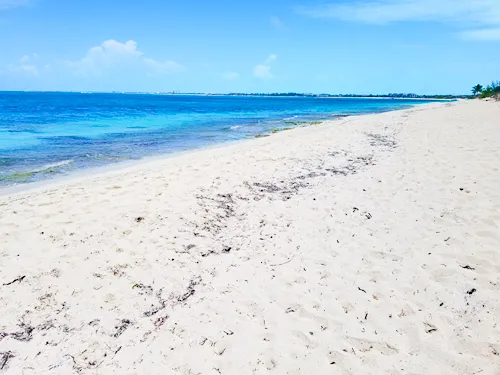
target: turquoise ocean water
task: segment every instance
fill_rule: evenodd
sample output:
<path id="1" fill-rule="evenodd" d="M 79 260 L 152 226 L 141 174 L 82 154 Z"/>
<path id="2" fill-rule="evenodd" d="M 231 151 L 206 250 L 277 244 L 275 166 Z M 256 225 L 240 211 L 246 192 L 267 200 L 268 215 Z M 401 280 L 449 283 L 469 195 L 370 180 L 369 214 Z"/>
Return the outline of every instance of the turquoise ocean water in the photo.
<path id="1" fill-rule="evenodd" d="M 48 179 L 67 174 L 73 171 L 152 156 L 193 149 L 211 145 L 253 137 L 279 129 L 332 118 L 336 116 L 383 112 L 425 103 L 426 101 L 381 99 L 345 99 L 294 97 L 251 97 L 130 94 L 28 92 L 0 92 L 0 187 Z"/>

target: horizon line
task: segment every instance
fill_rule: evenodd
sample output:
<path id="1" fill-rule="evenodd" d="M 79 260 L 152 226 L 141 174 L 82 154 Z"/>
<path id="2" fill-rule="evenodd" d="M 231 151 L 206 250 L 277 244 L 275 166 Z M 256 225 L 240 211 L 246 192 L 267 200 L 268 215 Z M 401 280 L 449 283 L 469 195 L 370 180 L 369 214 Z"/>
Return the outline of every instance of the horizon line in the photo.
<path id="1" fill-rule="evenodd" d="M 472 96 L 469 94 L 420 94 L 409 92 L 395 92 L 380 94 L 361 94 L 355 93 L 339 94 L 319 93 L 321 94 L 302 92 L 230 92 L 226 93 L 210 92 L 191 92 L 169 91 L 95 91 L 91 90 L 87 91 L 79 90 L 0 90 L 0 93 L 61 93 L 84 94 L 133 94 L 156 95 L 189 95 L 224 96 L 301 96 L 318 96 L 341 97 L 391 97 L 400 96 L 429 97 L 440 97 L 444 96 L 453 97 L 461 97 Z"/>

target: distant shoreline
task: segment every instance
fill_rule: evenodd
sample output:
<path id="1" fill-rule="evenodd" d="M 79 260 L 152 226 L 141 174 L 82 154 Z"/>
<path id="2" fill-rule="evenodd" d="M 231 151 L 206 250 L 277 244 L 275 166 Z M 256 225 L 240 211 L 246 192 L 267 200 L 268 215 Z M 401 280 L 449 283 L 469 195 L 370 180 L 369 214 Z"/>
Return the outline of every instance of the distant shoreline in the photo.
<path id="1" fill-rule="evenodd" d="M 109 92 L 103 91 L 42 91 L 8 90 L 4 91 L 0 90 L 0 94 L 5 93 L 56 93 L 79 94 L 111 94 L 134 95 L 152 95 L 175 96 L 210 96 L 233 97 L 273 97 L 296 98 L 323 98 L 346 99 L 393 99 L 422 100 L 446 100 L 467 99 L 472 97 L 469 95 L 454 95 L 448 94 L 422 95 L 410 93 L 384 94 L 375 94 L 371 95 L 361 94 L 327 94 L 289 93 L 196 93 L 170 92 L 126 92 L 113 91 Z"/>

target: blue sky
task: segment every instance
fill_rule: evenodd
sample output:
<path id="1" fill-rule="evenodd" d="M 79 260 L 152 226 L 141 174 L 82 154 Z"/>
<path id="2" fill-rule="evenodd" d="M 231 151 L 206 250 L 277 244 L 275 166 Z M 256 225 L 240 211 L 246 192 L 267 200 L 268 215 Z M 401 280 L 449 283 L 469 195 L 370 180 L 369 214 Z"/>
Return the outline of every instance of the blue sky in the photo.
<path id="1" fill-rule="evenodd" d="M 142 91 L 225 92 L 258 92 L 371 93 L 406 92 L 429 93 L 468 93 L 473 84 L 500 80 L 500 0 L 257 0 L 248 1 L 222 0 L 162 0 L 0 0 L 0 90 Z"/>

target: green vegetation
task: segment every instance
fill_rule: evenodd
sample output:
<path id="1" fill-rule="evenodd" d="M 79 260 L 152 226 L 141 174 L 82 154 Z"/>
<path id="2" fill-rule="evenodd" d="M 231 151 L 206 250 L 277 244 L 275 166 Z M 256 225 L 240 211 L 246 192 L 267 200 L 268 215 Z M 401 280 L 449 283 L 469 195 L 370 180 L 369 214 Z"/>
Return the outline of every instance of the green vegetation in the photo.
<path id="1" fill-rule="evenodd" d="M 276 134 L 276 133 L 284 131 L 294 129 L 290 127 L 286 127 L 284 128 L 274 128 L 271 132 L 272 134 Z"/>
<path id="2" fill-rule="evenodd" d="M 57 173 L 57 171 L 53 168 L 48 168 L 50 169 L 36 170 L 34 171 L 20 172 L 7 175 L 0 176 L 0 181 L 26 181 L 40 174 L 50 174 Z"/>
<path id="3" fill-rule="evenodd" d="M 322 121 L 286 121 L 283 123 L 290 125 L 296 126 L 305 125 L 317 125 L 322 123 Z"/>
<path id="4" fill-rule="evenodd" d="M 22 180 L 27 179 L 31 177 L 36 173 L 32 172 L 26 172 L 24 173 L 16 173 L 2 177 L 1 180 Z"/>
<path id="5" fill-rule="evenodd" d="M 255 134 L 255 138 L 260 138 L 269 137 L 269 136 L 268 134 L 264 134 L 260 133 L 256 135 Z"/>
<path id="6" fill-rule="evenodd" d="M 309 122 L 307 121 L 286 121 L 283 123 L 290 125 L 297 126 L 309 124 Z"/>
<path id="7" fill-rule="evenodd" d="M 473 87 L 472 90 L 473 95 L 480 98 L 488 98 L 492 97 L 498 100 L 500 100 L 500 81 L 496 81 L 498 82 L 493 82 L 485 88 L 481 85 L 479 84 Z"/>
<path id="8" fill-rule="evenodd" d="M 318 125 L 323 123 L 323 121 L 284 121 L 285 124 L 289 125 L 293 125 L 294 127 L 275 128 L 270 131 L 271 134 L 275 134 L 280 132 L 295 129 L 293 128 L 297 126 Z M 270 136 L 270 134 L 263 133 L 259 133 L 254 136 L 254 138 L 262 138 Z"/>

